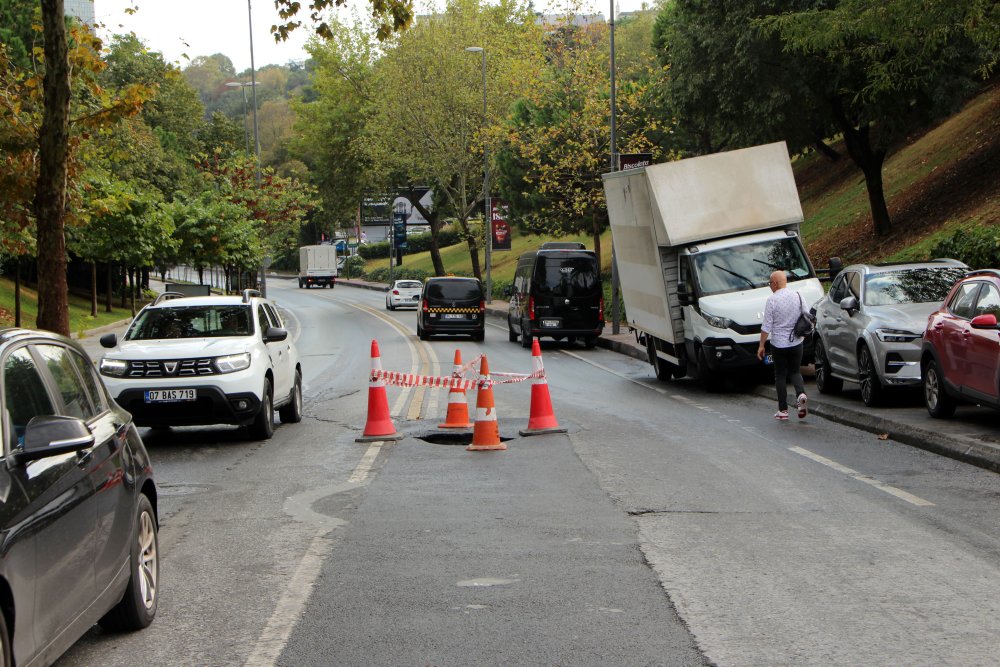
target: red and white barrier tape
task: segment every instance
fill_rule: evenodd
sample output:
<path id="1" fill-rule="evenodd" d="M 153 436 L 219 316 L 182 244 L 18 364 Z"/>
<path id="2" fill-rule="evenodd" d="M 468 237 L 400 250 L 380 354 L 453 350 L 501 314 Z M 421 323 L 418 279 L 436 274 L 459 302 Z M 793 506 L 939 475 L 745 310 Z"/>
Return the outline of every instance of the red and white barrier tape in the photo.
<path id="1" fill-rule="evenodd" d="M 387 385 L 403 387 L 410 387 L 421 386 L 468 390 L 501 384 L 517 383 L 544 377 L 544 369 L 530 374 L 498 373 L 492 374 L 487 378 L 478 377 L 474 379 L 469 379 L 453 376 L 447 377 L 419 375 L 379 369 L 373 369 L 370 378 L 371 383 L 382 379 Z"/>

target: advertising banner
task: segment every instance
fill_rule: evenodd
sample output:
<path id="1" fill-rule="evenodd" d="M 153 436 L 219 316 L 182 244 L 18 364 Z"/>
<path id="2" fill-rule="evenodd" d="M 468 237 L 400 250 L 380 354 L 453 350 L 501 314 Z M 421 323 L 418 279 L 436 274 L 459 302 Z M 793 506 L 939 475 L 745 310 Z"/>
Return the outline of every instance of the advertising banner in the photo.
<path id="1" fill-rule="evenodd" d="M 508 205 L 503 199 L 491 199 L 491 210 L 492 249 L 509 251 L 512 247 L 512 231 L 507 219 Z"/>
<path id="2" fill-rule="evenodd" d="M 619 157 L 620 170 L 625 170 L 649 166 L 651 163 L 652 157 L 652 153 L 637 153 L 635 154 L 620 154 Z"/>

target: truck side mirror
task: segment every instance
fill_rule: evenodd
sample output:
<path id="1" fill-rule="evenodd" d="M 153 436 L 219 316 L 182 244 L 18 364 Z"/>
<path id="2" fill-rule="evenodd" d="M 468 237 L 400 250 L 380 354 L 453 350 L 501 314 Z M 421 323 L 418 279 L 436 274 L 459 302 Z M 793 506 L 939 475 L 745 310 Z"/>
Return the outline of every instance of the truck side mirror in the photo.
<path id="1" fill-rule="evenodd" d="M 679 282 L 677 285 L 677 294 L 678 300 L 681 306 L 687 306 L 692 304 L 694 300 L 693 294 L 689 291 L 685 282 Z"/>

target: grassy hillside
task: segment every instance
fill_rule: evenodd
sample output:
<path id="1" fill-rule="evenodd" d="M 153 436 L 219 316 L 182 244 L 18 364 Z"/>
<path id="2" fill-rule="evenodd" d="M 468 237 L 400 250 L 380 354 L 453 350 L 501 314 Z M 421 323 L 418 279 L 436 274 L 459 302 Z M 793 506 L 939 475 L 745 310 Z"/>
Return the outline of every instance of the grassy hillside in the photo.
<path id="1" fill-rule="evenodd" d="M 70 331 L 77 334 L 131 317 L 131 310 L 115 307 L 111 313 L 105 313 L 103 302 L 98 304 L 97 317 L 91 317 L 91 300 L 70 294 Z M 0 278 L 0 328 L 13 326 L 15 309 L 14 300 L 14 282 L 5 278 Z M 37 292 L 22 285 L 21 297 L 22 319 L 22 326 L 34 327 L 37 314 Z"/>

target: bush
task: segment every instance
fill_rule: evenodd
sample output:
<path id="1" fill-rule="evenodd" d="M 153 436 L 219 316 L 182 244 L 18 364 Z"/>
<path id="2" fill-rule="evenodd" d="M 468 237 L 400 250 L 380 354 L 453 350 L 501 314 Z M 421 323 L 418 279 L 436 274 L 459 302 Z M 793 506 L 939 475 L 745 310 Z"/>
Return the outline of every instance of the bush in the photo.
<path id="1" fill-rule="evenodd" d="M 932 252 L 934 257 L 944 257 L 957 259 L 964 262 L 974 269 L 989 268 L 1000 268 L 1000 231 L 995 227 L 974 227 L 967 229 L 959 230 L 949 238 L 942 241 L 935 246 Z"/>
<path id="2" fill-rule="evenodd" d="M 424 270 L 408 268 L 404 267 L 398 267 L 392 271 L 392 277 L 390 280 L 390 272 L 387 267 L 383 267 L 375 269 L 365 275 L 365 280 L 371 282 L 384 283 L 388 284 L 393 280 L 407 279 L 424 281 L 430 274 Z"/>
<path id="3" fill-rule="evenodd" d="M 344 262 L 342 269 L 345 279 L 349 279 L 353 277 L 363 276 L 366 262 L 362 256 L 358 255 L 354 255 L 347 258 Z"/>
<path id="4" fill-rule="evenodd" d="M 359 254 L 366 259 L 383 259 L 389 257 L 390 245 L 388 241 L 380 241 L 382 242 L 364 244 L 359 247 Z M 412 254 L 429 251 L 431 247 L 432 234 L 428 233 L 416 234 L 408 237 L 406 254 Z M 451 246 L 463 241 L 458 232 L 450 229 L 440 231 L 438 237 L 440 248 Z"/>

